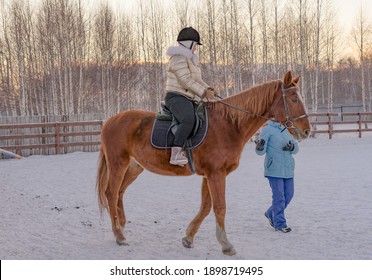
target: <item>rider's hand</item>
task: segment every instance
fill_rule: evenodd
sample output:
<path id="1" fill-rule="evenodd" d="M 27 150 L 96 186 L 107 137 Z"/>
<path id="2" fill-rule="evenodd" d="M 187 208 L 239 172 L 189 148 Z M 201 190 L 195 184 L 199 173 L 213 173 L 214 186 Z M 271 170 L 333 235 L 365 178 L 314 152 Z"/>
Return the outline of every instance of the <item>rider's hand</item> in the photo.
<path id="1" fill-rule="evenodd" d="M 212 99 L 218 94 L 214 91 L 214 89 L 210 87 L 209 87 L 204 91 L 203 98 L 209 99 L 207 100 Z"/>

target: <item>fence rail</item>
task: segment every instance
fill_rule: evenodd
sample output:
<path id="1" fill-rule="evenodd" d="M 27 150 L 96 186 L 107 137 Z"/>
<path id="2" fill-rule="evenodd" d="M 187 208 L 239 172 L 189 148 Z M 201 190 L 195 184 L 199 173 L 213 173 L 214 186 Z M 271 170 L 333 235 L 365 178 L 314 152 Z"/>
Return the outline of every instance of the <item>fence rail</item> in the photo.
<path id="1" fill-rule="evenodd" d="M 28 124 L 0 124 L 0 149 L 9 150 L 21 155 L 42 154 L 58 154 L 70 152 L 83 149 L 73 149 L 73 147 L 88 147 L 88 150 L 95 152 L 100 144 L 100 132 L 104 121 L 75 121 L 73 122 L 34 123 Z"/>
<path id="2" fill-rule="evenodd" d="M 100 144 L 100 132 L 103 125 L 103 120 L 96 120 L 94 121 L 74 121 L 42 123 L 16 124 L 0 124 L 0 149 L 11 151 L 23 156 L 27 156 L 35 154 L 58 154 L 76 151 L 97 151 Z M 330 139 L 337 133 L 357 133 L 360 138 L 364 132 L 372 132 L 372 116 L 372 112 L 366 113 L 328 113 L 308 114 L 313 128 L 312 133 L 313 138 L 317 134 L 328 134 Z"/>
<path id="3" fill-rule="evenodd" d="M 330 140 L 334 134 L 339 133 L 357 133 L 360 139 L 362 137 L 362 133 L 372 132 L 372 128 L 367 127 L 369 124 L 372 125 L 372 112 L 366 112 L 364 113 L 333 113 L 313 114 L 309 114 L 311 125 L 312 123 L 312 136 L 319 134 L 328 134 Z"/>

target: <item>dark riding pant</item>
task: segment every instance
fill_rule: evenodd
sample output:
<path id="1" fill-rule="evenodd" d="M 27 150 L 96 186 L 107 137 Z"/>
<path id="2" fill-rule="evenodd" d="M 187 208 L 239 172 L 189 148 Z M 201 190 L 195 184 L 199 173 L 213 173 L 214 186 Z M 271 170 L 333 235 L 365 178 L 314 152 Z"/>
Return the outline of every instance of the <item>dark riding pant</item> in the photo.
<path id="1" fill-rule="evenodd" d="M 184 96 L 173 92 L 168 92 L 165 97 L 165 103 L 168 108 L 180 124 L 177 130 L 175 135 L 174 146 L 183 147 L 184 144 L 189 137 L 193 130 L 195 122 L 194 106 L 193 102 Z"/>

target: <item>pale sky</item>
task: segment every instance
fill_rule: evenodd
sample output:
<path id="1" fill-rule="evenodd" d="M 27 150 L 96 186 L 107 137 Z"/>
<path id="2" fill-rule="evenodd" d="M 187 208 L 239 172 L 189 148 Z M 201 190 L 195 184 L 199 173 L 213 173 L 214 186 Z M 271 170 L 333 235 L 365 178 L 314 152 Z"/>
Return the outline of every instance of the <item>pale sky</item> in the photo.
<path id="1" fill-rule="evenodd" d="M 355 24 L 356 17 L 360 12 L 361 6 L 367 17 L 372 21 L 372 0 L 333 0 L 338 16 L 341 27 L 346 30 L 345 32 L 351 31 L 352 26 Z M 120 9 L 133 7 L 138 0 L 94 0 L 97 2 L 103 2 L 107 1 L 111 4 L 114 9 Z M 154 0 L 163 3 L 167 3 L 172 2 L 172 0 Z M 91 3 L 91 0 L 84 0 L 86 1 Z"/>
<path id="2" fill-rule="evenodd" d="M 338 16 L 341 28 L 347 33 L 351 33 L 352 27 L 356 24 L 356 19 L 360 12 L 361 7 L 363 10 L 363 12 L 370 22 L 372 22 L 372 0 L 334 0 L 335 6 L 338 11 Z"/>
<path id="3" fill-rule="evenodd" d="M 362 8 L 365 15 L 372 25 L 372 0 L 332 0 L 334 5 L 340 26 L 341 30 L 346 34 L 350 34 L 351 31 L 354 25 L 355 27 L 357 17 L 360 13 L 360 9 Z M 109 2 L 114 9 L 115 10 L 126 10 L 130 9 L 135 6 L 138 1 L 139 0 L 82 0 L 88 4 L 104 2 Z M 174 0 L 152 0 L 155 2 L 161 3 L 166 5 L 172 2 Z M 292 1 L 298 1 L 294 0 Z"/>
<path id="4" fill-rule="evenodd" d="M 355 53 L 355 43 L 351 36 L 352 30 L 357 24 L 357 19 L 360 14 L 362 9 L 364 15 L 370 24 L 372 24 L 372 0 L 333 0 L 337 13 L 340 26 L 340 30 L 344 32 L 345 36 L 345 40 L 343 43 L 343 54 L 346 55 Z"/>

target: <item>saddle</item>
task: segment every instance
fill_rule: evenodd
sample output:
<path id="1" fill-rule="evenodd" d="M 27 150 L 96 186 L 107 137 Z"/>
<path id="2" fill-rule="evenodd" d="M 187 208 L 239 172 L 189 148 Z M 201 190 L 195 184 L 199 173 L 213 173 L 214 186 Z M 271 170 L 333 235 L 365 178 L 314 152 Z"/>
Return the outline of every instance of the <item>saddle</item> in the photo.
<path id="1" fill-rule="evenodd" d="M 161 111 L 157 113 L 155 122 L 154 123 L 151 134 L 151 143 L 155 148 L 166 149 L 173 147 L 174 137 L 179 125 L 179 123 L 166 106 L 164 100 L 161 103 Z M 208 120 L 207 111 L 205 108 L 204 104 L 200 103 L 201 104 L 194 104 L 195 121 L 196 120 L 194 128 L 189 138 L 186 142 L 184 149 L 190 149 L 198 147 L 203 141 L 206 135 L 208 127 Z"/>
<path id="2" fill-rule="evenodd" d="M 178 128 L 179 124 L 177 120 L 166 106 L 164 100 L 161 103 L 161 111 L 157 115 L 152 129 L 151 136 L 151 144 L 156 148 L 164 149 L 168 149 L 172 147 L 174 142 L 175 137 L 174 136 Z M 193 131 L 190 136 L 187 140 L 183 148 L 186 152 L 186 155 L 188 159 L 188 163 L 191 171 L 195 173 L 195 169 L 192 152 L 192 149 L 198 147 L 204 140 L 207 133 L 208 127 L 208 118 L 207 111 L 203 103 L 198 104 L 194 104 L 194 110 L 196 123 L 194 127 Z"/>

